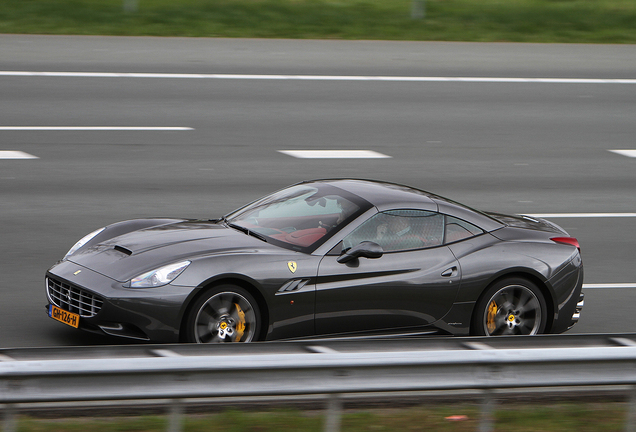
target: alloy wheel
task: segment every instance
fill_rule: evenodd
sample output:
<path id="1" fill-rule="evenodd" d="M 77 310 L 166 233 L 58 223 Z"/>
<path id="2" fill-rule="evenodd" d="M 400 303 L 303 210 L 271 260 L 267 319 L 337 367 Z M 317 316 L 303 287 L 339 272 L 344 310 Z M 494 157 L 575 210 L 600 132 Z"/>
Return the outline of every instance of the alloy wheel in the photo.
<path id="1" fill-rule="evenodd" d="M 485 334 L 493 336 L 498 335 L 533 335 L 538 333 L 542 322 L 542 311 L 541 304 L 538 297 L 532 290 L 525 286 L 521 285 L 509 285 L 498 290 L 490 299 L 486 304 L 486 308 L 483 324 Z"/>
<path id="2" fill-rule="evenodd" d="M 247 298 L 237 292 L 225 291 L 212 295 L 199 308 L 194 321 L 194 338 L 196 343 L 217 343 L 240 342 L 249 342 L 255 339 L 257 319 L 254 307 Z"/>

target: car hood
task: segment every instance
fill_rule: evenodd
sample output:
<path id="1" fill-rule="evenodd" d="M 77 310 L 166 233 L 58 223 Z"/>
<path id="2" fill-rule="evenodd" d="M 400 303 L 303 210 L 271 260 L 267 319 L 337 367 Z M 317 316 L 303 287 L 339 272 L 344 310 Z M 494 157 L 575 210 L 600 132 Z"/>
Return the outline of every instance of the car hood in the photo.
<path id="1" fill-rule="evenodd" d="M 219 224 L 203 221 L 187 221 L 147 228 L 124 234 L 96 244 L 71 256 L 68 260 L 116 280 L 124 282 L 143 273 L 169 264 L 198 256 L 216 254 L 261 253 L 268 249 L 279 249 L 245 233 Z"/>

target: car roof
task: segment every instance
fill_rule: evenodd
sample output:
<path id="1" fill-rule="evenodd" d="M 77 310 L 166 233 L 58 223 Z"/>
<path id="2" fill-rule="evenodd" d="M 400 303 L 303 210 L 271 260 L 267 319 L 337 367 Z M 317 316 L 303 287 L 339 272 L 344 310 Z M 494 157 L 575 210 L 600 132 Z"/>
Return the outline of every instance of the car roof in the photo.
<path id="1" fill-rule="evenodd" d="M 433 204 L 430 193 L 406 186 L 385 182 L 371 180 L 355 179 L 336 179 L 334 180 L 319 180 L 318 182 L 329 184 L 354 194 L 362 198 L 377 207 L 387 204 L 393 204 L 401 202 L 428 203 Z"/>
<path id="2" fill-rule="evenodd" d="M 409 208 L 440 212 L 454 216 L 472 223 L 489 232 L 505 226 L 486 214 L 451 200 L 432 193 L 408 186 L 387 182 L 362 179 L 323 179 L 303 182 L 300 184 L 325 183 L 356 195 L 370 203 L 380 211 L 385 211 L 393 209 L 404 209 Z"/>

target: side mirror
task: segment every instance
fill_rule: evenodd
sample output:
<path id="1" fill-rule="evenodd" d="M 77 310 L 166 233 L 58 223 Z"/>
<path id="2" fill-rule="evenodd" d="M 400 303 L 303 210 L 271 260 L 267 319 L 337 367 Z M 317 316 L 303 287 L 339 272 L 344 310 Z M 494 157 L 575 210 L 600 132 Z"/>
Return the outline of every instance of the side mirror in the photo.
<path id="1" fill-rule="evenodd" d="M 378 244 L 370 241 L 365 241 L 347 250 L 344 254 L 337 258 L 337 263 L 346 263 L 354 259 L 361 257 L 370 258 L 372 259 L 379 258 L 383 255 L 383 251 L 382 247 Z"/>

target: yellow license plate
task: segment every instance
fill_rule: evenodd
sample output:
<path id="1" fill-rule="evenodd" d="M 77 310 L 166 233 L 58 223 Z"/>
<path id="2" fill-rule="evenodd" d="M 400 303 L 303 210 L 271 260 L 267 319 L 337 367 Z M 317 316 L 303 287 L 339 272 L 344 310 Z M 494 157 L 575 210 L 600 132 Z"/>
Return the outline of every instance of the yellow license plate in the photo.
<path id="1" fill-rule="evenodd" d="M 73 327 L 78 328 L 80 316 L 77 314 L 66 311 L 58 307 L 51 304 L 49 307 L 49 316 L 54 319 L 58 321 Z"/>

